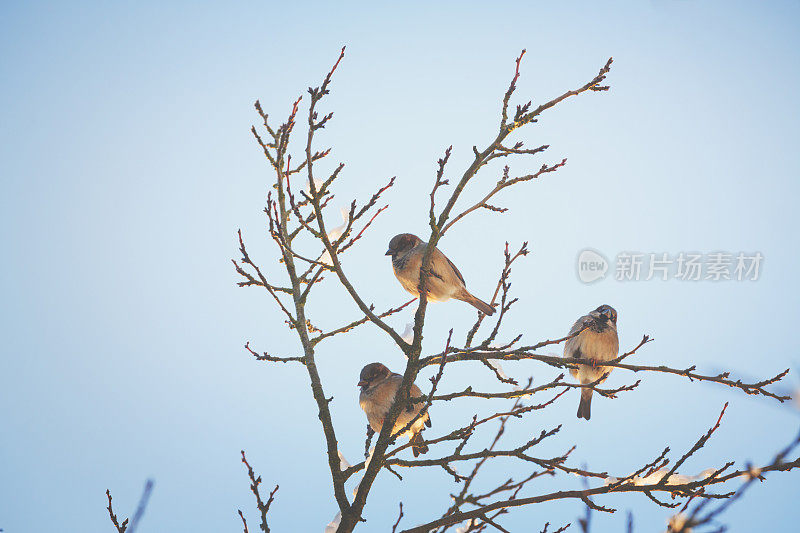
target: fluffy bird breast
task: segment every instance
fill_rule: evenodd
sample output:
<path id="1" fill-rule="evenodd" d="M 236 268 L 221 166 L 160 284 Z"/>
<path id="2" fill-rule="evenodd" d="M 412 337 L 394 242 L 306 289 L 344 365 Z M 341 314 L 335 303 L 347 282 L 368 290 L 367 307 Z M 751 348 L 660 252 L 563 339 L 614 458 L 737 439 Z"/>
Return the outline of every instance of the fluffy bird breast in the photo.
<path id="1" fill-rule="evenodd" d="M 572 356 L 588 359 L 594 359 L 602 361 L 613 359 L 617 356 L 619 347 L 617 332 L 613 327 L 607 327 L 603 330 L 598 332 L 590 328 L 585 329 L 576 337 L 567 341 L 572 344 Z"/>
<path id="2" fill-rule="evenodd" d="M 394 373 L 381 383 L 367 390 L 360 393 L 359 400 L 360 405 L 366 414 L 371 427 L 375 432 L 380 432 L 384 421 L 390 409 L 402 381 L 402 376 Z M 401 410 L 392 431 L 394 432 L 404 428 L 419 412 L 423 406 L 423 402 L 417 402 L 405 407 Z M 428 413 L 424 413 L 414 424 L 410 429 L 411 433 L 417 433 L 423 429 L 428 418 Z M 421 397 L 423 392 L 413 383 L 410 392 L 410 398 Z"/>

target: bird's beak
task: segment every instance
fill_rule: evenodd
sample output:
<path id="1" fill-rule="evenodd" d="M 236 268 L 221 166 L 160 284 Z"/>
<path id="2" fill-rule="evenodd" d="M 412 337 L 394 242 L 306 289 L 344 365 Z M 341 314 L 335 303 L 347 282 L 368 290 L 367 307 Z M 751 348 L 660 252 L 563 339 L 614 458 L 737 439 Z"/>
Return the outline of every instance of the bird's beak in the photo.
<path id="1" fill-rule="evenodd" d="M 359 387 L 367 386 L 368 382 L 364 380 L 360 380 L 357 385 Z"/>
<path id="2" fill-rule="evenodd" d="M 387 256 L 388 256 L 392 255 L 392 251 L 391 250 L 387 250 L 385 254 Z"/>

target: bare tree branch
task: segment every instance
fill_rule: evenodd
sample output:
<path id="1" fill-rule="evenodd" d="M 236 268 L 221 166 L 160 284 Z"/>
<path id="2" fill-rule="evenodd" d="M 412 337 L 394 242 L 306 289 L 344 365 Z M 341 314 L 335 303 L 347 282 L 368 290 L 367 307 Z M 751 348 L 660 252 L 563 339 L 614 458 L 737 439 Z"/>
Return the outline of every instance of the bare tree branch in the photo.
<path id="1" fill-rule="evenodd" d="M 538 157 L 550 147 L 546 144 L 531 148 L 509 137 L 520 128 L 536 123 L 541 114 L 575 95 L 609 90 L 603 83 L 611 68 L 611 59 L 587 82 L 533 108 L 531 100 L 509 111 L 521 72 L 524 50 L 516 57 L 513 77 L 501 101 L 500 124 L 493 138 L 482 150 L 473 145 L 471 161 L 457 180 L 446 177 L 454 147 L 449 145 L 437 162 L 429 195 L 428 224 L 430 228 L 417 287 L 419 298 L 379 313 L 357 289 L 342 264 L 342 254 L 360 243 L 379 215 L 390 207 L 385 201 L 396 181 L 371 186 L 373 193 L 362 206 L 354 198 L 342 211 L 342 226 L 332 227 L 329 207 L 345 164 L 327 167 L 331 148 L 315 149 L 315 132 L 331 124 L 333 112 L 317 111 L 344 56 L 344 47 L 319 87 L 309 87 L 304 156 L 293 158 L 288 149 L 300 115 L 301 96 L 293 103 L 287 119 L 276 127 L 257 101 L 255 107 L 264 128 L 251 130 L 275 174 L 265 207 L 269 236 L 277 247 L 281 279 L 254 263 L 239 232 L 240 261 L 232 261 L 243 286 L 263 286 L 298 339 L 303 352 L 283 357 L 257 352 L 245 344 L 246 350 L 259 361 L 304 364 L 324 436 L 333 493 L 339 512 L 333 523 L 339 533 L 351 533 L 361 522 L 373 484 L 384 468 L 401 480 L 400 468 L 440 468 L 460 486 L 450 506 L 437 518 L 405 530 L 443 533 L 460 523 L 463 532 L 508 531 L 504 517 L 514 509 L 555 500 L 580 500 L 586 507 L 586 517 L 578 522 L 588 532 L 591 512 L 616 512 L 601 499 L 612 499 L 617 493 L 642 493 L 646 503 L 688 512 L 689 502 L 699 502 L 688 523 L 705 523 L 700 513 L 707 502 L 740 497 L 724 485 L 746 474 L 729 460 L 692 477 L 678 472 L 710 439 L 720 426 L 725 407 L 714 425 L 673 463 L 667 446 L 648 463 L 634 465 L 632 473 L 618 476 L 570 464 L 575 445 L 563 445 L 559 455 L 537 453 L 543 440 L 558 441 L 562 425 L 533 432 L 515 442 L 501 439 L 509 423 L 531 418 L 531 413 L 549 408 L 571 389 L 589 388 L 610 399 L 625 393 L 637 394 L 641 379 L 615 387 L 599 386 L 613 367 L 639 374 L 668 374 L 686 378 L 691 382 L 708 382 L 782 402 L 790 398 L 771 389 L 788 374 L 788 370 L 758 382 L 732 378 L 729 371 L 707 375 L 694 367 L 674 368 L 657 364 L 630 364 L 627 360 L 652 340 L 647 335 L 633 348 L 603 365 L 607 373 L 592 383 L 565 382 L 565 372 L 538 384 L 506 375 L 501 365 L 509 361 L 524 362 L 531 375 L 541 376 L 540 368 L 572 369 L 595 361 L 541 354 L 541 349 L 563 343 L 582 332 L 521 346 L 522 333 L 506 333 L 507 317 L 520 305 L 511 292 L 512 265 L 529 253 L 526 242 L 514 253 L 505 242 L 502 267 L 491 302 L 499 311 L 491 319 L 480 313 L 466 332 L 463 348 L 452 344 L 454 328 L 450 329 L 442 352 L 422 355 L 432 254 L 446 233 L 468 215 L 484 210 L 500 214 L 508 210 L 497 202 L 500 192 L 558 170 L 567 163 L 564 157 L 542 165 L 535 173 L 513 174 L 510 164 L 521 158 Z M 364 461 L 350 467 L 342 457 L 329 403 L 315 359 L 315 347 L 332 336 L 356 334 L 368 322 L 382 330 L 408 359 L 401 382 L 371 452 L 374 433 L 368 425 Z M 425 433 L 430 455 L 409 460 L 404 453 L 412 444 L 394 441 L 439 404 L 464 398 L 479 399 L 488 410 L 462 420 L 450 420 Z M 346 290 L 359 315 L 343 320 L 336 315 L 336 327 L 326 329 L 318 318 L 310 319 L 306 306 L 327 276 Z M 438 392 L 446 367 L 477 361 L 492 372 L 497 390 L 478 390 L 472 386 L 457 385 L 453 391 Z M 478 200 L 463 207 L 459 202 L 467 188 L 474 189 L 478 172 L 495 158 L 507 161 L 498 180 L 483 191 L 470 190 Z M 481 489 L 478 477 L 485 465 L 510 459 L 525 473 Z M 385 321 L 416 301 L 411 339 L 407 341 Z M 260 476 L 256 476 L 242 453 L 261 518 L 261 529 L 268 533 L 267 514 L 278 486 L 264 503 L 259 492 Z M 745 469 L 750 480 L 772 471 L 787 471 L 800 467 L 799 460 L 785 461 L 790 447 L 771 464 Z M 429 393 L 419 398 L 410 398 L 410 390 L 421 371 L 434 366 Z M 529 494 L 539 478 L 546 476 L 565 480 L 563 490 Z M 422 403 L 420 411 L 398 431 L 393 431 L 399 415 L 412 402 Z M 344 484 L 359 472 L 362 476 L 349 499 Z M 567 484 L 575 475 L 585 482 L 583 488 L 570 488 Z M 514 400 L 510 410 L 495 407 L 497 399 Z M 117 525 L 108 492 L 110 517 L 120 533 L 128 522 Z M 409 510 L 401 504 L 393 533 Z M 499 425 L 486 446 L 482 440 L 498 421 Z M 249 533 L 245 515 L 239 511 L 245 533 Z M 551 522 L 546 522 L 542 531 L 548 533 Z M 589 481 L 603 485 L 590 488 Z"/>
<path id="2" fill-rule="evenodd" d="M 260 492 L 259 486 L 262 480 L 260 475 L 257 476 L 246 458 L 244 450 L 241 451 L 242 463 L 246 466 L 250 484 L 250 488 L 256 499 L 257 503 L 257 507 L 260 513 L 261 521 L 260 528 L 265 533 L 269 533 L 270 529 L 267 522 L 267 514 L 274 499 L 274 497 L 279 488 L 278 484 L 271 492 L 266 502 L 263 501 Z M 239 513 L 244 523 L 245 531 L 247 530 L 246 522 L 240 510 Z"/>

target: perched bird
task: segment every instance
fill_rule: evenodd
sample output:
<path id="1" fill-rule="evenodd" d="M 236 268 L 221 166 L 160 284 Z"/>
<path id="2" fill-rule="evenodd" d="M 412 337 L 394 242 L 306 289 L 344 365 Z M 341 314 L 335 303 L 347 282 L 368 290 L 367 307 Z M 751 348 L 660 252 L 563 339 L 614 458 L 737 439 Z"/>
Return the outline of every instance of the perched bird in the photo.
<path id="1" fill-rule="evenodd" d="M 596 309 L 578 319 L 568 333 L 572 335 L 579 331 L 580 333 L 566 342 L 564 348 L 564 358 L 590 359 L 599 363 L 612 360 L 618 356 L 619 344 L 617 330 L 617 311 L 608 305 L 601 305 Z M 581 384 L 593 383 L 612 370 L 594 363 L 590 365 L 578 365 L 578 369 L 570 369 L 571 375 L 577 378 Z M 589 420 L 592 394 L 592 388 L 582 388 L 577 417 Z"/>
<path id="2" fill-rule="evenodd" d="M 495 311 L 492 306 L 472 295 L 466 288 L 464 279 L 458 268 L 441 252 L 434 247 L 430 263 L 431 274 L 427 277 L 426 286 L 429 301 L 442 302 L 454 298 L 468 303 L 487 315 L 492 315 Z M 386 255 L 391 255 L 394 273 L 401 284 L 412 295 L 419 296 L 418 286 L 422 261 L 427 244 L 418 237 L 412 234 L 405 233 L 397 235 L 390 240 Z"/>
<path id="3" fill-rule="evenodd" d="M 370 427 L 376 432 L 380 432 L 404 376 L 392 372 L 383 364 L 375 362 L 367 365 L 361 370 L 358 386 L 362 388 L 359 399 L 360 406 L 366 414 Z M 410 429 L 403 434 L 408 436 L 412 445 L 412 450 L 415 457 L 428 451 L 428 447 L 424 442 L 420 434 L 424 426 L 431 427 L 430 415 L 426 412 L 414 422 Z M 424 407 L 421 402 L 410 403 L 403 407 L 395 422 L 392 432 L 397 432 L 406 426 L 420 411 Z M 413 383 L 408 398 L 417 398 L 422 396 L 422 391 Z"/>

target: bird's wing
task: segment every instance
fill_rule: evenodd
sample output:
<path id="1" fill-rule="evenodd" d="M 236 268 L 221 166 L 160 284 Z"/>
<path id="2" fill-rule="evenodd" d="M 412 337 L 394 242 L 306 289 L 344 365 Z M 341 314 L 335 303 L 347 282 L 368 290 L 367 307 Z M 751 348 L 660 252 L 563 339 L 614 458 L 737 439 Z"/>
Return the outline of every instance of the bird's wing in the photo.
<path id="1" fill-rule="evenodd" d="M 462 285 L 466 286 L 463 276 L 459 270 L 452 261 L 451 261 L 440 251 L 437 248 L 434 253 L 435 255 L 439 256 L 446 261 L 447 264 L 451 267 L 453 272 L 460 281 Z M 446 273 L 442 272 L 438 273 L 432 270 L 433 274 L 443 280 Z M 444 261 L 432 261 L 431 264 L 432 267 L 437 264 L 441 264 L 444 269 Z"/>
<path id="2" fill-rule="evenodd" d="M 464 280 L 463 276 L 455 265 L 445 256 L 445 257 L 455 273 L 463 285 L 466 286 L 465 280 Z"/>
<path id="3" fill-rule="evenodd" d="M 423 396 L 422 392 L 416 384 L 412 384 L 410 395 L 411 398 L 417 398 Z M 417 412 L 423 408 L 423 404 L 418 402 L 410 402 L 408 409 L 409 412 Z M 431 427 L 431 425 L 429 413 L 426 413 L 427 416 L 423 416 L 425 423 L 426 427 Z"/>
<path id="4" fill-rule="evenodd" d="M 582 354 L 580 345 L 579 344 L 573 347 L 575 348 L 571 350 L 571 354 L 570 357 L 574 359 L 583 359 L 583 354 Z"/>
<path id="5" fill-rule="evenodd" d="M 393 373 L 376 387 L 372 395 L 372 401 L 375 406 L 376 410 L 380 410 L 381 419 L 385 419 L 390 409 L 398 390 L 402 377 L 403 376 Z"/>
<path id="6" fill-rule="evenodd" d="M 564 353 L 565 357 L 578 358 L 582 358 L 580 349 L 581 347 L 581 343 L 580 334 L 566 341 L 564 348 Z M 584 315 L 575 322 L 570 330 L 568 335 L 573 335 L 592 323 L 593 319 L 590 315 Z"/>
<path id="7" fill-rule="evenodd" d="M 422 392 L 416 384 L 412 384 L 411 388 L 409 392 L 409 399 L 417 398 L 422 396 Z M 406 411 L 413 412 L 417 409 L 421 408 L 422 405 L 423 404 L 409 401 L 407 408 L 406 406 Z"/>
<path id="8" fill-rule="evenodd" d="M 403 375 L 396 373 L 391 373 L 389 377 L 386 380 L 386 386 L 391 387 L 392 393 L 392 398 L 389 402 L 390 406 L 399 389 L 403 379 Z M 412 383 L 411 394 L 409 394 L 413 397 L 416 386 Z M 409 411 L 411 411 L 414 404 L 411 403 L 405 408 Z"/>
<path id="9" fill-rule="evenodd" d="M 575 322 L 570 330 L 569 335 L 571 335 L 581 330 L 585 327 L 591 325 L 594 320 L 592 316 L 586 315 L 580 318 Z"/>

